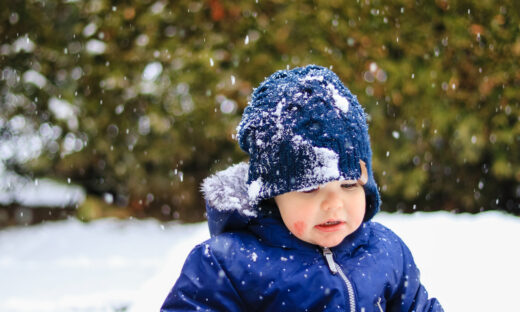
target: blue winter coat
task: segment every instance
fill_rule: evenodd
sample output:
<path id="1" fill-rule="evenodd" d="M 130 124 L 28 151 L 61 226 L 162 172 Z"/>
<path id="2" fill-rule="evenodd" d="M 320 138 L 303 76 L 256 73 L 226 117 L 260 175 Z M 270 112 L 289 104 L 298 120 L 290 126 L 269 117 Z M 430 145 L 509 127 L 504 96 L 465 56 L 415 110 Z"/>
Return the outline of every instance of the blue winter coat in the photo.
<path id="1" fill-rule="evenodd" d="M 208 204 L 208 222 L 212 238 L 194 248 L 189 255 L 178 279 L 162 306 L 161 311 L 363 311 L 444 311 L 436 299 L 428 299 L 428 294 L 419 279 L 419 273 L 409 249 L 397 235 L 382 225 L 371 221 L 364 222 L 360 228 L 349 236 L 338 246 L 328 249 L 304 242 L 292 235 L 283 223 L 276 209 L 266 204 L 255 210 L 247 206 L 243 193 L 245 189 L 244 172 L 246 165 L 236 165 L 206 181 L 203 188 Z"/>

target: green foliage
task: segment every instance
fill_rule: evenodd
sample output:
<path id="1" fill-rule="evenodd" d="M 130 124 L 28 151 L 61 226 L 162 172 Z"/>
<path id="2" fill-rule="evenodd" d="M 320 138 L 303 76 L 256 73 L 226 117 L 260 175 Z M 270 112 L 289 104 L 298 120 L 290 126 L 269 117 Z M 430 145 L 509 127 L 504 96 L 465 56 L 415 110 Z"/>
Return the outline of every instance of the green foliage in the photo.
<path id="1" fill-rule="evenodd" d="M 27 126 L 41 133 L 50 126 L 59 126 L 58 134 L 44 140 L 44 152 L 39 158 L 12 168 L 35 176 L 52 176 L 83 185 L 91 196 L 105 197 L 112 193 L 116 205 L 127 207 L 131 215 L 200 220 L 204 210 L 198 188 L 202 179 L 208 174 L 245 158 L 232 136 L 252 89 L 275 70 L 313 63 L 331 67 L 359 98 L 369 114 L 376 176 L 380 185 L 386 210 L 450 210 L 476 212 L 487 209 L 504 209 L 518 214 L 520 191 L 520 128 L 519 124 L 520 72 L 517 60 L 520 55 L 519 7 L 515 2 L 431 1 L 292 1 L 268 0 L 232 2 L 219 0 L 195 1 L 111 1 L 107 0 L 61 1 L 13 0 L 0 3 L 0 55 L 1 81 L 0 143 L 8 131 L 9 119 L 23 115 Z M 74 114 L 60 117 L 51 106 L 66 100 Z M 43 85 L 30 78 L 35 71 L 45 78 Z"/>

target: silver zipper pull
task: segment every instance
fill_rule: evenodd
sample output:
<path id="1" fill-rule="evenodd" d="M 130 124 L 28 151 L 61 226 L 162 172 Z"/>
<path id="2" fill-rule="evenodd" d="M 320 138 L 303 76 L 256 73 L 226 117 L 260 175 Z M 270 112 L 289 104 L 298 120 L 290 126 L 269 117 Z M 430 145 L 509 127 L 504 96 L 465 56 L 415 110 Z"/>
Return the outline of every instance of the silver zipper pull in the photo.
<path id="1" fill-rule="evenodd" d="M 325 257 L 330 270 L 334 274 L 338 273 L 338 271 L 336 267 L 336 263 L 334 261 L 332 252 L 328 247 L 324 247 L 323 250 L 323 254 Z"/>

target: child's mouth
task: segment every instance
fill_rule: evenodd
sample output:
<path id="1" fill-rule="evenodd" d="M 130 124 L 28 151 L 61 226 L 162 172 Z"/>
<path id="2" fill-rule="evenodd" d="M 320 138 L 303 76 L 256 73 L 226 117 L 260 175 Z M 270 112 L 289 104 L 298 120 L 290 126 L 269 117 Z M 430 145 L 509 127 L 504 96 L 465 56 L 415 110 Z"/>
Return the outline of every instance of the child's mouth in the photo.
<path id="1" fill-rule="evenodd" d="M 327 232 L 331 232 L 335 231 L 340 230 L 345 223 L 346 222 L 334 220 L 336 221 L 328 221 L 317 225 L 314 227 L 321 231 Z"/>

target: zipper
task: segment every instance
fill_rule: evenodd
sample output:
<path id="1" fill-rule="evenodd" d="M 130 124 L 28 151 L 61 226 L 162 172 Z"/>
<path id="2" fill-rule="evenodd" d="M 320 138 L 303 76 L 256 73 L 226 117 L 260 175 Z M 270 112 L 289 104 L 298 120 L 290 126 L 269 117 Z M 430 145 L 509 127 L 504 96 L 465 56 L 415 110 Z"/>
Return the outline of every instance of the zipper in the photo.
<path id="1" fill-rule="evenodd" d="M 356 306 L 354 294 L 354 290 L 352 284 L 345 274 L 344 273 L 339 265 L 334 261 L 332 252 L 328 247 L 324 247 L 323 250 L 323 254 L 325 257 L 330 270 L 335 276 L 335 274 L 339 274 L 341 278 L 342 278 L 346 285 L 349 297 L 349 301 L 350 309 L 351 312 L 355 312 L 356 310 L 355 308 Z"/>

